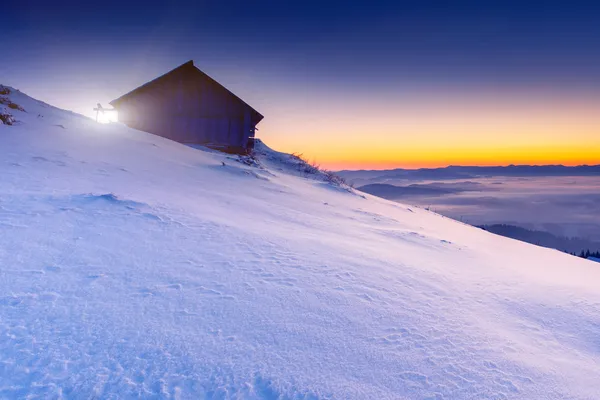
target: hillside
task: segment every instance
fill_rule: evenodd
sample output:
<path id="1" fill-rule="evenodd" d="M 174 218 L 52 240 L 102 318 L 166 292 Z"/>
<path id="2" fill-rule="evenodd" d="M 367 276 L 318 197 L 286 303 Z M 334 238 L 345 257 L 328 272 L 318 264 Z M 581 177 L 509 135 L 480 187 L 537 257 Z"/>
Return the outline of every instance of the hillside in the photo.
<path id="1" fill-rule="evenodd" d="M 101 125 L 76 114 L 59 110 L 12 90 L 7 96 L 25 111 L 13 110 L 14 126 L 0 126 L 0 398 L 83 398 L 280 399 L 594 399 L 600 392 L 600 269 L 596 263 L 502 237 L 425 211 L 333 185 L 317 174 L 306 176 L 293 157 L 259 146 L 255 161 L 196 149 L 116 124 Z"/>

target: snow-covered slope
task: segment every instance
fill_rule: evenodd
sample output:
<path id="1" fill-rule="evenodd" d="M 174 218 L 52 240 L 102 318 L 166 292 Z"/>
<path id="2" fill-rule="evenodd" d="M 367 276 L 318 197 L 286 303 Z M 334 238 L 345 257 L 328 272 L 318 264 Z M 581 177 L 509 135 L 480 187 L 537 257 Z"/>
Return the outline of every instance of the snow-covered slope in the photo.
<path id="1" fill-rule="evenodd" d="M 57 110 L 13 90 L 9 98 L 26 110 L 13 113 L 18 122 L 12 126 L 0 125 L 0 398 L 197 398 L 316 399 L 326 398 L 387 399 L 594 399 L 600 397 L 600 271 L 597 264 L 551 250 L 503 238 L 414 207 L 401 205 L 300 176 L 291 158 L 261 146 L 259 153 L 261 167 L 244 165 L 231 156 L 199 150 L 115 124 L 101 125 L 73 113 Z"/>

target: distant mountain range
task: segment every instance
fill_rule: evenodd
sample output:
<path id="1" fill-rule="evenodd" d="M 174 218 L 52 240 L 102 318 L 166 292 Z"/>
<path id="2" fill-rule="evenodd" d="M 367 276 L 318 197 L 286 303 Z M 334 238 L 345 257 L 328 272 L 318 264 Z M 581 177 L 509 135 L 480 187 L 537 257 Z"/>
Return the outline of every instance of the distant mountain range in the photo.
<path id="1" fill-rule="evenodd" d="M 533 165 L 511 165 L 507 166 L 450 166 L 442 168 L 402 169 L 380 170 L 346 170 L 338 171 L 337 174 L 350 181 L 354 179 L 369 180 L 378 179 L 396 179 L 419 180 L 442 179 L 468 179 L 499 176 L 506 177 L 533 177 L 556 176 L 600 176 L 600 165 L 567 166 L 559 165 L 531 166 Z"/>
<path id="2" fill-rule="evenodd" d="M 410 196 L 440 196 L 468 191 L 476 191 L 482 185 L 477 182 L 466 181 L 467 182 L 415 184 L 404 186 L 398 186 L 389 184 L 379 183 L 369 184 L 357 187 L 358 190 L 383 198 L 394 200 Z"/>

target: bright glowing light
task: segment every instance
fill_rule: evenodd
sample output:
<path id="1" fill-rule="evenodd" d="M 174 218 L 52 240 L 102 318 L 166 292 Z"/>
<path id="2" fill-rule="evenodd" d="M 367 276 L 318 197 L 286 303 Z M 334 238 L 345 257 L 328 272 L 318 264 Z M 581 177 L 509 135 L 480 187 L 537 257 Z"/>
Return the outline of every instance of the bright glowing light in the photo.
<path id="1" fill-rule="evenodd" d="M 106 111 L 98 113 L 98 122 L 106 124 L 106 123 L 117 122 L 118 120 L 118 112 L 116 111 Z"/>

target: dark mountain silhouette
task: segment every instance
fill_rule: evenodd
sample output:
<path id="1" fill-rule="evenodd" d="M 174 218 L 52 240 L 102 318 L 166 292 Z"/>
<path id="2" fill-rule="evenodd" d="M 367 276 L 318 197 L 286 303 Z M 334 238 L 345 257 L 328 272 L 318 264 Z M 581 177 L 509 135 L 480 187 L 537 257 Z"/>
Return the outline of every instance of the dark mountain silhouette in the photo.
<path id="1" fill-rule="evenodd" d="M 369 184 L 363 186 L 357 187 L 357 189 L 370 194 L 391 200 L 409 196 L 439 196 L 469 191 L 476 191 L 481 185 L 481 183 L 465 181 L 467 182 L 445 183 L 413 184 L 406 186 L 399 186 L 381 183 Z"/>
<path id="2" fill-rule="evenodd" d="M 519 240 L 544 247 L 552 248 L 574 254 L 580 255 L 582 251 L 590 253 L 594 253 L 600 251 L 600 242 L 595 242 L 587 239 L 574 237 L 567 237 L 557 236 L 545 231 L 531 230 L 517 226 L 504 224 L 495 224 L 491 225 L 480 225 L 479 227 L 490 232 L 503 236 Z"/>
<path id="3" fill-rule="evenodd" d="M 468 179 L 499 176 L 504 177 L 542 177 L 565 176 L 600 176 L 600 165 L 586 166 L 588 165 L 578 166 L 548 165 L 542 166 L 520 165 L 510 165 L 508 166 L 493 166 L 489 167 L 481 166 L 450 166 L 443 168 L 402 169 L 382 170 L 344 170 L 336 172 L 341 176 L 350 181 L 354 179 L 374 180 L 395 179 L 420 180 L 429 180 L 436 179 L 440 180 L 451 179 Z"/>

